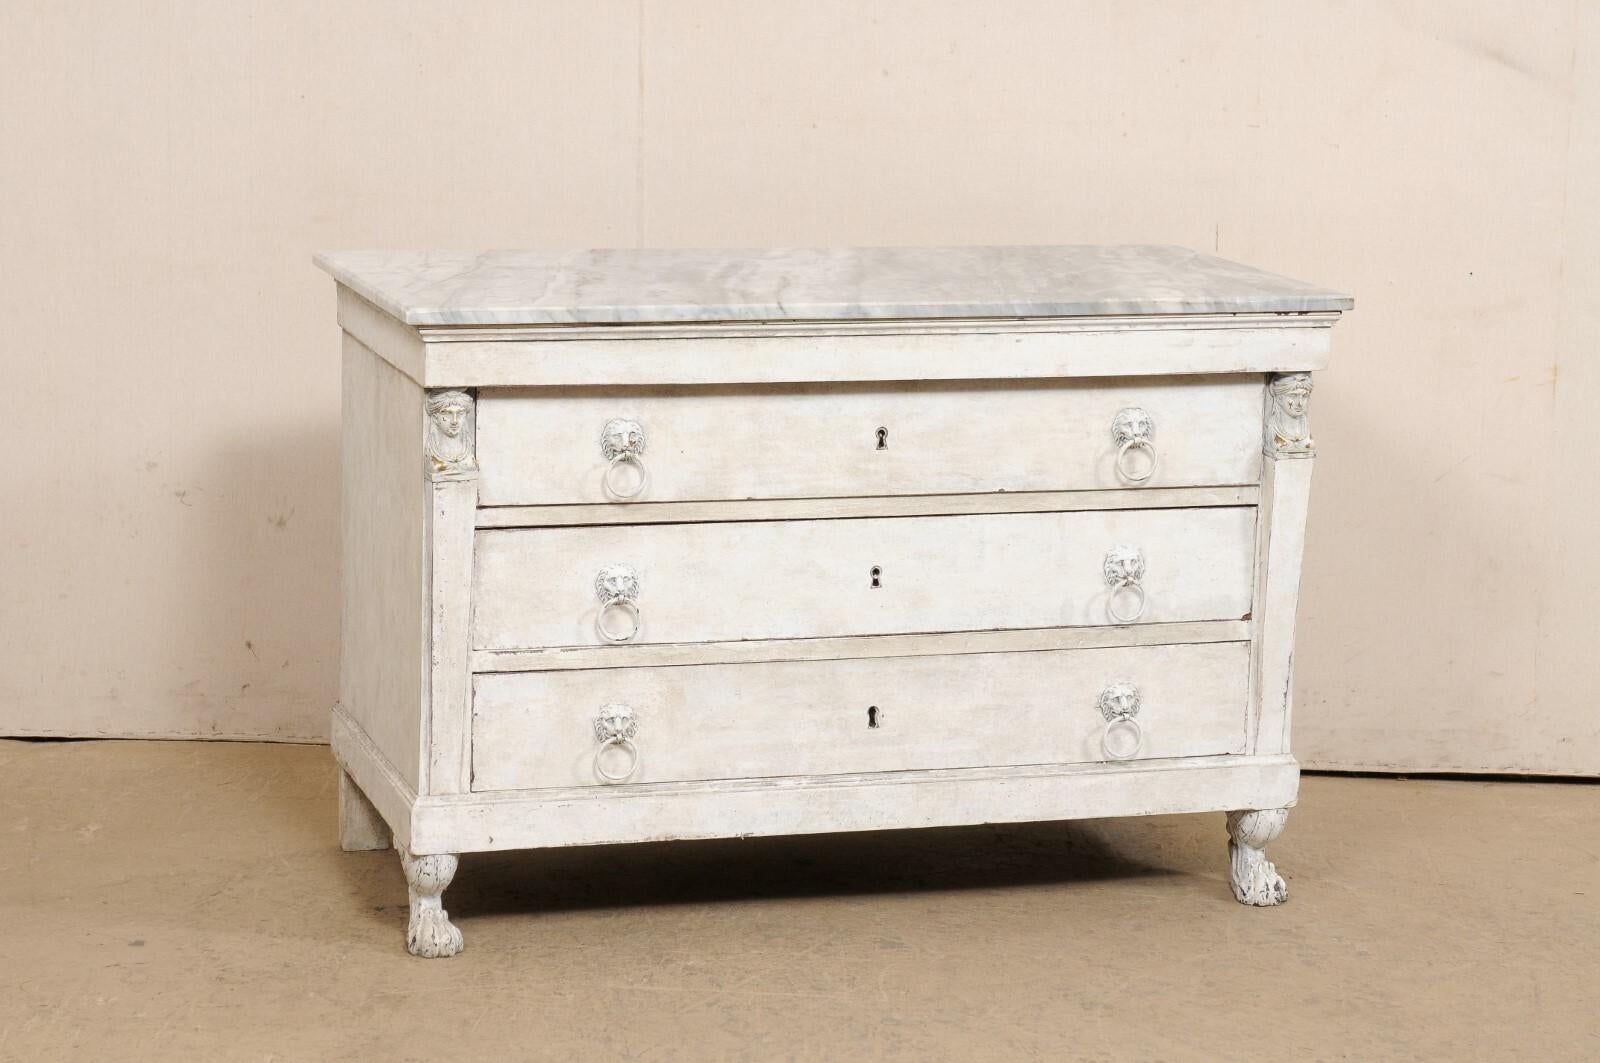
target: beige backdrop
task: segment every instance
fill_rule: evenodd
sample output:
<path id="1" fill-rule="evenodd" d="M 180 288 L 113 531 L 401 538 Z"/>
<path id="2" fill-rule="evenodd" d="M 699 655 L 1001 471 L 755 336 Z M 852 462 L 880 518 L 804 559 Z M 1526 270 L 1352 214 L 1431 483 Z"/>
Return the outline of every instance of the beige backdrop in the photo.
<path id="1" fill-rule="evenodd" d="M 1297 662 L 1297 748 L 1310 766 L 1600 773 L 1600 552 L 1593 420 L 1600 383 L 1600 4 L 1577 2 L 1393 3 L 654 2 L 47 3 L 0 1 L 0 302 L 9 463 L 0 538 L 0 733 L 322 738 L 336 687 L 339 367 L 332 284 L 309 264 L 313 248 L 1177 242 L 1355 293 L 1313 404 L 1319 460 Z"/>

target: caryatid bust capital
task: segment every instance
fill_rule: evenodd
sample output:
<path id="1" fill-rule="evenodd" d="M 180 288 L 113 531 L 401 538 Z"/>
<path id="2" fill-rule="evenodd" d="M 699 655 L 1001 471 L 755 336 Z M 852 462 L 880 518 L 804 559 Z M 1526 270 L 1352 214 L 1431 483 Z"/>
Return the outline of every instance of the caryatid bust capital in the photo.
<path id="1" fill-rule="evenodd" d="M 1269 457 L 1309 457 L 1315 451 L 1309 425 L 1308 406 L 1313 384 L 1310 373 L 1299 372 L 1275 375 L 1269 382 L 1264 448 Z"/>
<path id="2" fill-rule="evenodd" d="M 426 405 L 427 419 L 426 449 L 435 469 L 440 472 L 466 470 L 474 467 L 473 426 L 473 398 L 465 392 L 456 389 L 430 394 Z"/>

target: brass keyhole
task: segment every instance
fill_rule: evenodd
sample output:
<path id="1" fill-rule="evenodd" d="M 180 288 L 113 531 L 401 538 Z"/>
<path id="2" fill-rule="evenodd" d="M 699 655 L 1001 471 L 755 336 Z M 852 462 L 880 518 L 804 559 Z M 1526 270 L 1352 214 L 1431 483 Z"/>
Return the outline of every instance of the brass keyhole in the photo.
<path id="1" fill-rule="evenodd" d="M 880 451 L 887 449 L 888 431 L 887 427 L 878 427 L 876 431 L 876 449 Z"/>
<path id="2" fill-rule="evenodd" d="M 878 566 L 873 566 L 870 570 L 870 589 L 881 589 L 881 581 L 882 569 Z"/>

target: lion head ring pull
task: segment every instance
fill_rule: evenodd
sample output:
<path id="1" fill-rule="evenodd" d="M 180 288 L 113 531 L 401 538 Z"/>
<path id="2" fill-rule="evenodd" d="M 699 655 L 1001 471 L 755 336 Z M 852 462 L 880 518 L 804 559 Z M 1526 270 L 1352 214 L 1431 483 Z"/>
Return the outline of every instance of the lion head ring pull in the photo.
<path id="1" fill-rule="evenodd" d="M 1147 597 L 1142 581 L 1145 575 L 1146 565 L 1144 555 L 1137 547 L 1123 545 L 1112 547 L 1105 556 L 1103 567 L 1104 579 L 1111 589 L 1106 601 L 1107 614 L 1114 624 L 1130 624 L 1139 620 L 1145 613 Z M 1119 603 L 1131 598 L 1131 609 L 1119 608 Z"/>
<path id="2" fill-rule="evenodd" d="M 1115 464 L 1118 475 L 1126 482 L 1137 484 L 1146 482 L 1154 475 L 1158 462 L 1158 454 L 1152 440 L 1155 432 L 1153 420 L 1145 410 L 1135 405 L 1118 410 L 1112 422 L 1111 433 L 1118 447 Z M 1131 455 L 1136 451 L 1143 451 L 1146 459 L 1141 469 Z"/>
<path id="3" fill-rule="evenodd" d="M 640 579 L 635 569 L 625 564 L 612 564 L 601 569 L 595 579 L 595 592 L 601 604 L 595 618 L 595 631 L 605 641 L 611 643 L 623 643 L 631 641 L 639 632 L 641 624 L 641 614 L 638 602 L 640 591 Z"/>
<path id="4" fill-rule="evenodd" d="M 627 501 L 638 497 L 644 492 L 649 478 L 642 457 L 646 447 L 646 437 L 642 426 L 635 420 L 624 418 L 613 418 L 606 423 L 601 434 L 601 452 L 609 464 L 603 476 L 604 490 L 615 499 Z"/>
<path id="5" fill-rule="evenodd" d="M 1142 748 L 1143 732 L 1136 719 L 1141 707 L 1141 697 L 1135 684 L 1127 680 L 1117 680 L 1108 684 L 1099 695 L 1098 705 L 1106 724 L 1102 737 L 1102 749 L 1109 759 L 1124 760 L 1136 757 Z"/>
<path id="6" fill-rule="evenodd" d="M 607 783 L 619 783 L 631 778 L 638 766 L 639 754 L 633 740 L 638 732 L 638 720 L 630 706 L 620 703 L 609 703 L 601 706 L 594 722 L 594 731 L 598 744 L 594 752 L 593 765 L 596 775 Z M 625 770 L 620 771 L 607 770 L 608 752 L 614 746 L 625 758 Z"/>

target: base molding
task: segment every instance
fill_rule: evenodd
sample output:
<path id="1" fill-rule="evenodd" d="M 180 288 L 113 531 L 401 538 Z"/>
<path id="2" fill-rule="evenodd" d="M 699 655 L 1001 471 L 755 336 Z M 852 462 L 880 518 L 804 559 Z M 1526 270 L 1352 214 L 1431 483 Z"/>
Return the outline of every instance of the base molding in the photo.
<path id="1" fill-rule="evenodd" d="M 335 756 L 391 826 L 397 842 L 416 856 L 619 843 L 842 832 L 1292 807 L 1298 790 L 1299 764 L 1291 755 L 1238 755 L 1115 763 L 1004 767 L 423 796 L 414 794 L 356 725 L 336 707 L 332 726 Z"/>
<path id="2" fill-rule="evenodd" d="M 392 843 L 402 848 L 410 842 L 413 809 L 417 802 L 417 794 L 383 755 L 361 727 L 341 706 L 336 704 L 332 712 L 330 742 L 336 761 L 386 823 L 392 833 Z"/>
<path id="3" fill-rule="evenodd" d="M 397 843 L 420 855 L 692 839 L 823 833 L 1291 807 L 1298 793 L 1299 765 L 1291 755 L 1228 756 L 1131 762 L 892 772 L 871 774 L 420 796 L 411 791 L 351 719 L 335 708 L 332 739 L 336 757 L 390 825 Z"/>

